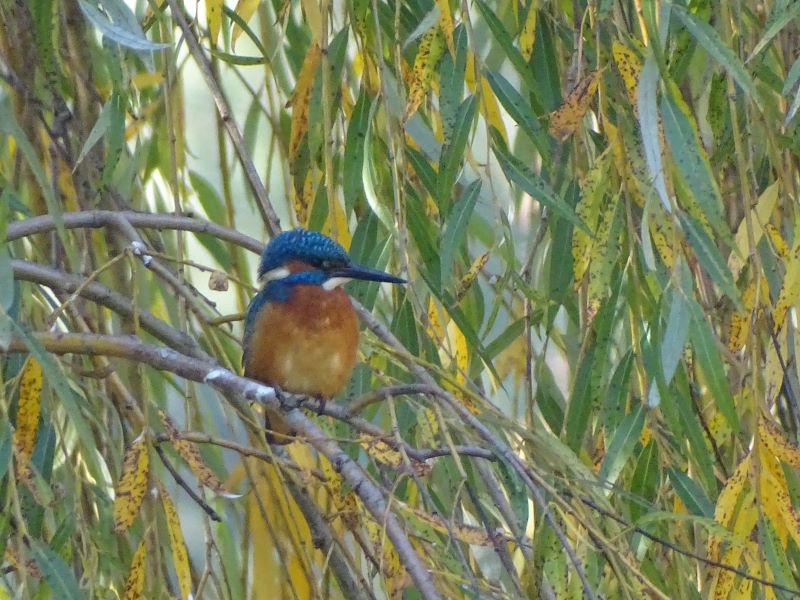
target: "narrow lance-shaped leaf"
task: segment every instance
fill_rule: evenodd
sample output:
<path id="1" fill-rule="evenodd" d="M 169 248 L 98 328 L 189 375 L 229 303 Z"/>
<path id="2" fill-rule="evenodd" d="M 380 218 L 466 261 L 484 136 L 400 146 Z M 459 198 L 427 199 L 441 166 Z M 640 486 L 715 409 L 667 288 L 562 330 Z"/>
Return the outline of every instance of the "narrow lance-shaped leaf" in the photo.
<path id="1" fill-rule="evenodd" d="M 31 540 L 28 547 L 31 554 L 35 560 L 55 597 L 65 600 L 82 600 L 88 597 L 80 588 L 74 574 L 61 557 L 38 540 Z"/>
<path id="2" fill-rule="evenodd" d="M 149 470 L 149 456 L 147 438 L 142 434 L 133 442 L 124 455 L 122 473 L 116 488 L 116 492 L 114 504 L 114 531 L 119 534 L 127 531 L 137 515 L 147 489 Z"/>
<path id="3" fill-rule="evenodd" d="M 646 60 L 639 78 L 637 105 L 642 144 L 650 178 L 666 212 L 671 214 L 672 210 L 671 201 L 667 190 L 662 161 L 662 154 L 660 144 L 658 108 L 656 98 L 659 75 L 658 64 L 651 54 Z"/>
<path id="4" fill-rule="evenodd" d="M 696 200 L 703 214 L 713 228 L 715 232 L 728 246 L 737 251 L 732 233 L 722 213 L 722 200 L 711 170 L 709 160 L 689 119 L 688 108 L 682 101 L 674 98 L 668 92 L 661 100 L 661 114 L 666 138 L 672 152 L 673 159 L 685 181 L 689 190 Z M 672 92 L 677 94 L 677 90 L 670 86 Z"/>
<path id="5" fill-rule="evenodd" d="M 498 145 L 494 145 L 493 150 L 507 178 L 529 194 L 535 199 L 556 212 L 574 225 L 581 228 L 590 233 L 589 229 L 575 214 L 571 207 L 562 199 L 557 196 L 550 186 L 514 156 Z"/>
<path id="6" fill-rule="evenodd" d="M 447 223 L 443 238 L 440 267 L 441 267 L 441 280 L 444 285 L 451 276 L 454 258 L 458 249 L 463 242 L 469 220 L 472 215 L 481 187 L 481 180 L 474 180 L 466 189 L 454 207 L 451 215 Z"/>
<path id="7" fill-rule="evenodd" d="M 550 117 L 549 130 L 552 136 L 561 141 L 572 135 L 578 127 L 586 112 L 597 89 L 601 72 L 593 71 L 580 80 L 573 90 L 569 93 L 560 107 L 551 113 Z"/>
<path id="8" fill-rule="evenodd" d="M 191 573 L 188 555 L 181 528 L 180 518 L 173 502 L 162 485 L 158 485 L 159 494 L 166 518 L 170 546 L 181 598 L 185 600 L 191 597 Z"/>
<path id="9" fill-rule="evenodd" d="M 234 496 L 227 491 L 220 480 L 205 462 L 195 444 L 182 438 L 180 432 L 167 414 L 163 411 L 159 411 L 159 416 L 172 445 L 178 453 L 186 462 L 189 467 L 201 483 L 218 494 L 229 497 Z"/>
<path id="10" fill-rule="evenodd" d="M 626 94 L 631 105 L 636 109 L 637 104 L 638 86 L 638 82 L 641 71 L 641 62 L 638 57 L 634 52 L 617 40 L 613 40 L 612 45 L 612 53 L 617 69 L 625 84 Z"/>
<path id="11" fill-rule="evenodd" d="M 735 285 L 731 274 L 718 248 L 700 224 L 693 217 L 683 214 L 679 214 L 681 225 L 700 263 L 709 274 L 714 281 L 736 306 L 738 310 L 742 309 L 741 297 Z"/>
<path id="12" fill-rule="evenodd" d="M 87 0 L 79 0 L 80 9 L 90 22 L 102 32 L 104 36 L 117 43 L 128 48 L 139 51 L 149 51 L 167 48 L 168 44 L 151 42 L 145 36 L 137 22 L 134 27 L 135 18 L 116 21 L 112 21 L 107 14 L 100 11 L 95 4 Z M 130 12 L 126 5 L 119 3 L 118 4 Z"/>
<path id="13" fill-rule="evenodd" d="M 754 82 L 741 62 L 731 49 L 720 37 L 716 30 L 709 24 L 699 19 L 685 8 L 677 4 L 670 4 L 671 10 L 683 24 L 689 32 L 704 49 L 725 68 L 743 90 L 758 104 L 759 98 Z"/>
<path id="14" fill-rule="evenodd" d="M 437 25 L 432 27 L 423 36 L 420 42 L 414 64 L 409 86 L 408 103 L 402 121 L 407 121 L 416 111 L 430 88 L 435 68 L 445 49 L 445 39 L 440 27 Z"/>
<path id="15" fill-rule="evenodd" d="M 710 393 L 710 397 L 725 417 L 734 432 L 738 432 L 740 428 L 738 414 L 734 405 L 721 359 L 717 339 L 700 306 L 694 302 L 690 302 L 691 320 L 690 339 L 694 350 L 698 365 L 702 371 Z"/>
<path id="16" fill-rule="evenodd" d="M 441 153 L 439 168 L 436 184 L 436 197 L 440 212 L 447 216 L 449 209 L 449 201 L 463 163 L 465 159 L 464 155 L 468 139 L 471 134 L 477 105 L 477 97 L 471 94 L 461 105 L 457 113 L 453 129 L 454 135 L 450 142 L 443 145 Z"/>
<path id="17" fill-rule="evenodd" d="M 633 411 L 623 419 L 616 431 L 609 445 L 599 471 L 598 476 L 599 480 L 605 485 L 613 486 L 631 455 L 640 436 L 644 423 L 646 411 L 643 404 L 639 403 Z"/>
<path id="18" fill-rule="evenodd" d="M 525 60 L 529 61 L 532 55 L 535 39 L 537 15 L 539 0 L 531 0 L 528 4 L 527 11 L 519 36 L 519 44 L 520 52 Z"/>
<path id="19" fill-rule="evenodd" d="M 123 600 L 137 600 L 141 598 L 144 589 L 146 552 L 145 539 L 141 538 L 134 555 L 126 582 L 123 594 Z"/>
<path id="20" fill-rule="evenodd" d="M 41 364 L 32 356 L 28 356 L 21 372 L 19 388 L 19 398 L 13 439 L 18 453 L 25 461 L 30 457 L 34 447 L 39 423 L 41 407 L 42 373 Z"/>

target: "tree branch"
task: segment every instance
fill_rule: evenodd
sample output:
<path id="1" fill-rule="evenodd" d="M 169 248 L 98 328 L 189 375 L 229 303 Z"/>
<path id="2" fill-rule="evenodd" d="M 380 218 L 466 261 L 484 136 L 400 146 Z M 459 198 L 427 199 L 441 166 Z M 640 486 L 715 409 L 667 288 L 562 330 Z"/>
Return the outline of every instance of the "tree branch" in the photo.
<path id="1" fill-rule="evenodd" d="M 187 356 L 168 348 L 146 344 L 134 336 L 111 336 L 96 334 L 50 333 L 38 332 L 32 334 L 47 351 L 56 354 L 73 354 L 113 356 L 140 362 L 194 381 L 206 383 L 219 390 L 232 405 L 243 412 L 247 410 L 245 401 L 257 401 L 272 409 L 282 410 L 281 404 L 273 388 L 235 374 L 212 361 Z M 329 460 L 333 467 L 356 493 L 377 523 L 382 523 L 404 566 L 417 586 L 422 597 L 431 600 L 440 598 L 427 567 L 412 545 L 398 517 L 389 509 L 381 489 L 362 468 L 299 409 L 294 408 L 281 413 L 288 426 L 296 431 Z M 26 352 L 28 348 L 22 339 L 16 336 L 10 339 L 8 352 Z"/>

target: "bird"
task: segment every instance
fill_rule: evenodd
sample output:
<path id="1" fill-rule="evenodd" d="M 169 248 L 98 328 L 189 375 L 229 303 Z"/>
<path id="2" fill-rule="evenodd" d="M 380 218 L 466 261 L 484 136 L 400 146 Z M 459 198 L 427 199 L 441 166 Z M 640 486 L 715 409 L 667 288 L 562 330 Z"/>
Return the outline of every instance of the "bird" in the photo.
<path id="1" fill-rule="evenodd" d="M 355 263 L 341 245 L 320 232 L 297 228 L 277 234 L 264 248 L 258 268 L 258 280 L 264 284 L 249 303 L 246 315 L 243 342 L 243 359 L 244 375 L 285 392 L 315 397 L 324 402 L 339 393 L 347 384 L 356 362 L 359 337 L 358 319 L 350 299 L 341 286 L 351 280 L 360 280 L 403 284 L 407 281 L 386 272 Z M 267 439 L 270 443 L 287 444 L 295 439 L 296 432 L 291 431 L 276 411 L 266 410 Z"/>

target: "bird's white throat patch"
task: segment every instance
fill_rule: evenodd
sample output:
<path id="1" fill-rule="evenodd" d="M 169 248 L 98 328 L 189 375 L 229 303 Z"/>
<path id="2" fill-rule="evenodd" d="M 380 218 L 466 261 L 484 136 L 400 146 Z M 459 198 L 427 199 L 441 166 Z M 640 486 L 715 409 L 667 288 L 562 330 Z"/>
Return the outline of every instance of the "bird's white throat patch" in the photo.
<path id="1" fill-rule="evenodd" d="M 333 277 L 326 280 L 322 285 L 323 289 L 327 291 L 331 291 L 351 280 L 351 278 L 345 277 Z"/>
<path id="2" fill-rule="evenodd" d="M 271 281 L 282 279 L 288 276 L 291 272 L 288 268 L 284 267 L 278 267 L 267 272 L 263 275 L 262 280 L 265 283 Z"/>

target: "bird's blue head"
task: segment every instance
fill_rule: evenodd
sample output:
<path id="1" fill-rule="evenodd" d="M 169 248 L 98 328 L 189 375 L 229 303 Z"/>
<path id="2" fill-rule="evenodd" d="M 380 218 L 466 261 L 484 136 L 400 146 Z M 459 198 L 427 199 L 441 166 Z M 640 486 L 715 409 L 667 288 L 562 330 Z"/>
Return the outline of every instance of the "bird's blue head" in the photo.
<path id="1" fill-rule="evenodd" d="M 354 263 L 342 246 L 321 233 L 300 228 L 296 228 L 279 234 L 270 241 L 263 251 L 258 270 L 258 276 L 265 281 L 267 288 L 273 288 L 270 296 L 279 301 L 290 294 L 290 288 L 295 284 L 318 285 L 331 290 L 352 279 L 394 283 L 406 283 L 402 279 L 385 272 Z"/>

